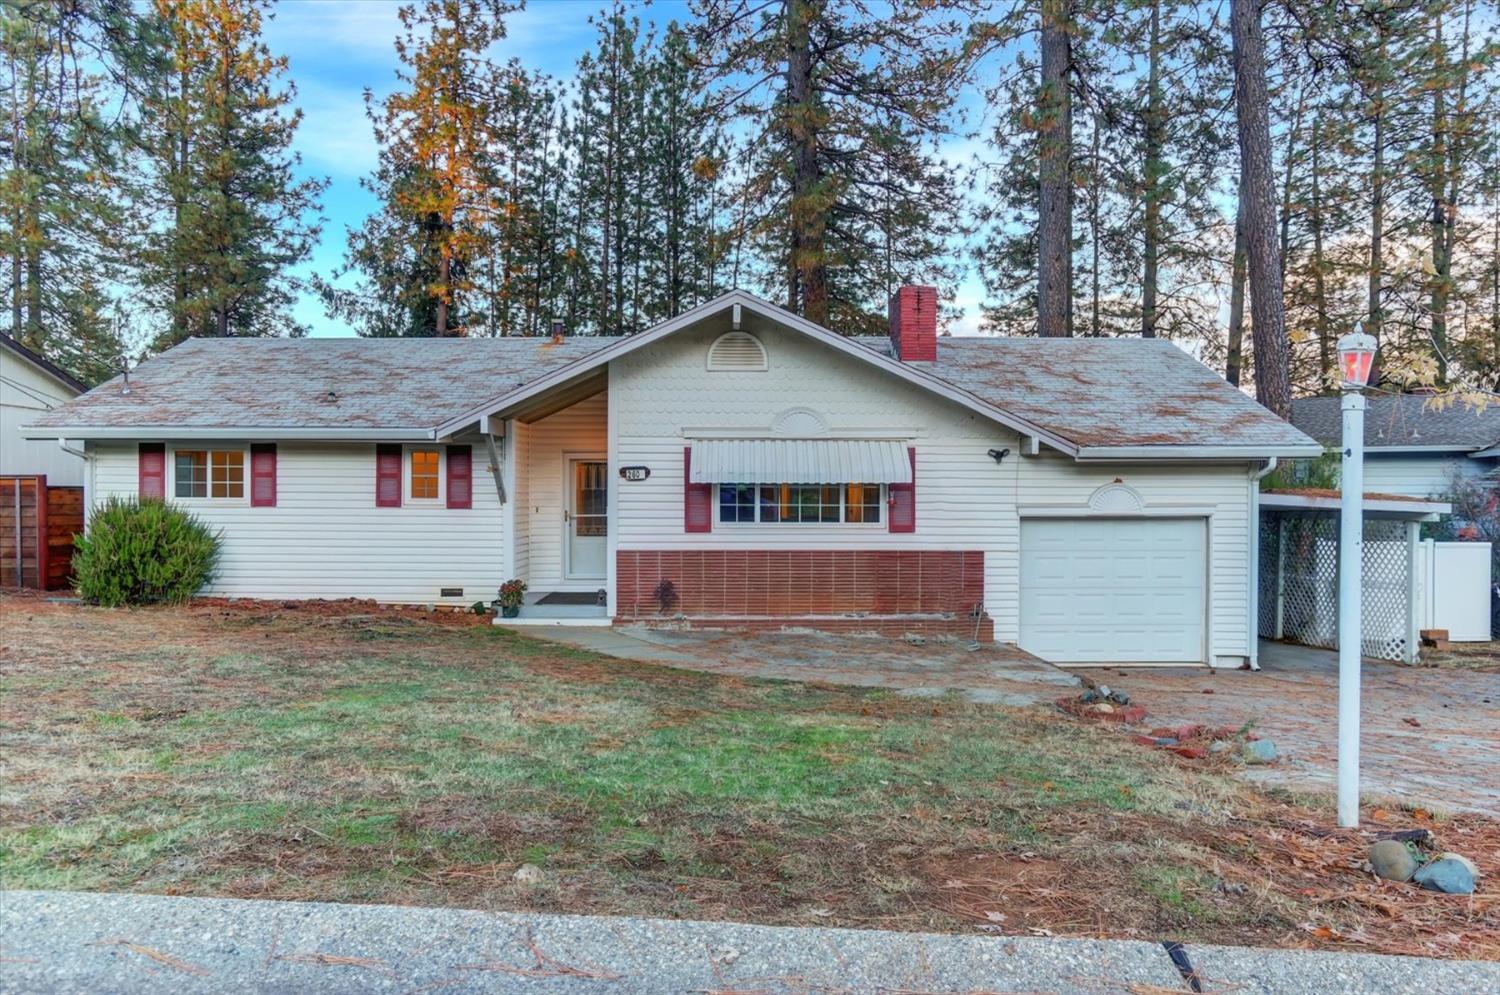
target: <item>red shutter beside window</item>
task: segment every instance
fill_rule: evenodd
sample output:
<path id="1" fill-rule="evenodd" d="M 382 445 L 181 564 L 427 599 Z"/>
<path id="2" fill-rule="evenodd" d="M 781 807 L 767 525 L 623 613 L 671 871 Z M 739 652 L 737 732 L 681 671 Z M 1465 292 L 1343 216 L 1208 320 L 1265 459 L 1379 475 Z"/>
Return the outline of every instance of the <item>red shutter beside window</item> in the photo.
<path id="1" fill-rule="evenodd" d="M 252 507 L 274 507 L 277 503 L 277 448 L 275 444 L 252 444 L 250 448 L 250 503 Z"/>
<path id="2" fill-rule="evenodd" d="M 396 444 L 381 444 L 376 446 L 376 483 L 375 502 L 377 507 L 401 507 L 403 455 L 401 446 Z"/>
<path id="3" fill-rule="evenodd" d="M 142 500 L 165 500 L 165 445 L 160 443 L 150 444 L 139 444 L 138 457 L 138 497 Z"/>
<path id="4" fill-rule="evenodd" d="M 467 509 L 472 507 L 472 447 L 465 445 L 453 445 L 447 447 L 446 455 L 447 477 L 447 508 Z"/>
<path id="5" fill-rule="evenodd" d="M 910 533 L 916 530 L 916 500 L 915 496 L 916 474 L 916 463 L 915 448 L 909 447 L 908 452 L 911 467 L 912 479 L 911 483 L 894 483 L 888 485 L 888 501 L 889 507 L 888 530 L 893 533 Z"/>
<path id="6" fill-rule="evenodd" d="M 684 448 L 684 531 L 690 533 L 706 533 L 712 531 L 712 483 L 692 483 L 691 478 L 691 447 Z"/>

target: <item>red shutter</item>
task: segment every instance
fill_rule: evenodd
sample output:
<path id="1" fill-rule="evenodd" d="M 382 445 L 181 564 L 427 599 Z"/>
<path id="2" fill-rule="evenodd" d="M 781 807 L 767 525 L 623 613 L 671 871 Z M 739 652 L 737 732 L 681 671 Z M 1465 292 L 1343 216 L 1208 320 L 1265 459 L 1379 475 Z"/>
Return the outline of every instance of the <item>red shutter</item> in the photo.
<path id="1" fill-rule="evenodd" d="M 165 444 L 139 444 L 138 467 L 138 497 L 143 500 L 165 500 Z"/>
<path id="2" fill-rule="evenodd" d="M 447 446 L 446 456 L 447 472 L 447 507 L 458 509 L 472 508 L 472 447 L 465 445 Z"/>
<path id="3" fill-rule="evenodd" d="M 893 533 L 910 533 L 916 530 L 916 500 L 915 496 L 916 476 L 916 463 L 915 448 L 908 447 L 908 454 L 911 465 L 912 483 L 893 483 L 888 485 L 888 530 Z"/>
<path id="4" fill-rule="evenodd" d="M 691 478 L 691 447 L 684 448 L 684 531 L 690 533 L 706 533 L 712 531 L 712 483 L 692 483 Z"/>
<path id="5" fill-rule="evenodd" d="M 375 502 L 377 507 L 400 507 L 402 502 L 402 446 L 394 444 L 381 444 L 376 446 L 376 485 Z"/>
<path id="6" fill-rule="evenodd" d="M 250 492 L 250 503 L 252 507 L 274 507 L 277 503 L 277 448 L 275 444 L 252 444 L 250 448 L 251 477 Z"/>

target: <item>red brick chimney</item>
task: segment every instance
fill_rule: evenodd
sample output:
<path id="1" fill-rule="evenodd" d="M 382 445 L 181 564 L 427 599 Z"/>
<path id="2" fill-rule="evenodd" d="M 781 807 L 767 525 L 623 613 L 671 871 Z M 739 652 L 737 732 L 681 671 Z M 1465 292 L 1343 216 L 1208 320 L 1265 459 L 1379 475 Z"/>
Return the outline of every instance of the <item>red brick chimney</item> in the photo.
<path id="1" fill-rule="evenodd" d="M 889 300 L 889 319 L 890 337 L 894 354 L 900 360 L 906 362 L 934 362 L 936 358 L 937 324 L 937 288 L 930 286 L 903 286 Z"/>

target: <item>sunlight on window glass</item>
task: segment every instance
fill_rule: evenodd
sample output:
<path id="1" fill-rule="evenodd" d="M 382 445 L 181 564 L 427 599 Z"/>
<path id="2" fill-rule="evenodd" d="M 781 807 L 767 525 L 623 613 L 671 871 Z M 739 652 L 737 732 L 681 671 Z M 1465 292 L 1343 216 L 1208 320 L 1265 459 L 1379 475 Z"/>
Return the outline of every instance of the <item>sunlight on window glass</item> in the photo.
<path id="1" fill-rule="evenodd" d="M 210 471 L 210 495 L 215 498 L 241 498 L 244 494 L 244 452 L 237 451 L 215 451 L 211 452 Z"/>
<path id="2" fill-rule="evenodd" d="M 411 474 L 410 495 L 412 499 L 436 499 L 439 495 L 439 454 L 437 450 L 425 449 L 411 450 L 410 457 Z"/>

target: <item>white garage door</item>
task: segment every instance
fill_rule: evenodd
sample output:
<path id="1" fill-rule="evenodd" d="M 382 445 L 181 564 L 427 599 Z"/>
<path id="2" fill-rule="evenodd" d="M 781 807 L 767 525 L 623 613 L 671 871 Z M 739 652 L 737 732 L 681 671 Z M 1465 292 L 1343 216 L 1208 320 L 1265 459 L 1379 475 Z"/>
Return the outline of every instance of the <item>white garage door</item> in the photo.
<path id="1" fill-rule="evenodd" d="M 1206 597 L 1205 521 L 1201 519 L 1089 519 L 1023 519 L 1021 530 L 1021 590 L 1020 647 L 1052 662 L 1203 662 Z"/>

